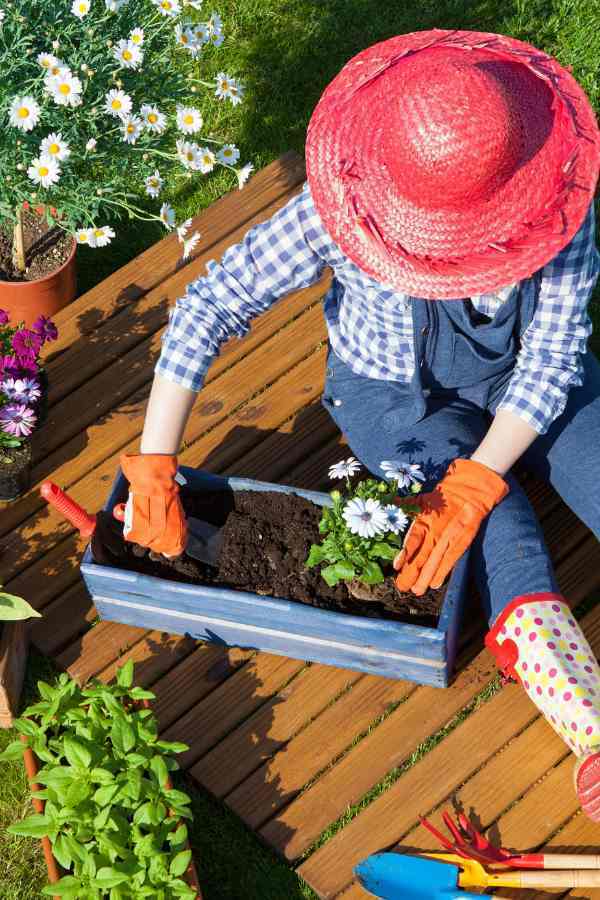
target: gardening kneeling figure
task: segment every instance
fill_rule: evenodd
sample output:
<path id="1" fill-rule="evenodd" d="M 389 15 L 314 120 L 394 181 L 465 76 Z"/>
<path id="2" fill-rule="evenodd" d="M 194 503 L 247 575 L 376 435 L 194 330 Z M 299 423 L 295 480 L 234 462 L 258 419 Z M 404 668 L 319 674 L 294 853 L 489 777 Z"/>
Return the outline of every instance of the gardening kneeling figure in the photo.
<path id="1" fill-rule="evenodd" d="M 559 588 L 535 513 L 511 470 L 517 460 L 552 485 L 577 515 L 600 538 L 600 364 L 586 346 L 592 327 L 586 310 L 598 273 L 593 201 L 600 159 L 600 135 L 590 103 L 574 78 L 551 57 L 522 42 L 494 34 L 436 31 L 401 35 L 367 49 L 349 62 L 326 89 L 310 120 L 306 148 L 308 179 L 303 191 L 269 220 L 253 228 L 188 289 L 171 314 L 151 394 L 140 455 L 123 457 L 123 469 L 131 484 L 129 538 L 170 555 L 181 552 L 185 544 L 185 522 L 174 477 L 183 427 L 210 363 L 227 337 L 245 334 L 251 320 L 289 291 L 312 284 L 330 266 L 335 278 L 324 302 L 330 345 L 323 401 L 357 457 L 376 475 L 383 460 L 403 459 L 421 466 L 427 477 L 421 509 L 396 560 L 398 588 L 419 594 L 440 584 L 466 548 L 491 627 L 486 642 L 504 670 L 519 682 L 577 756 L 576 786 L 584 811 L 600 822 L 600 669 Z"/>

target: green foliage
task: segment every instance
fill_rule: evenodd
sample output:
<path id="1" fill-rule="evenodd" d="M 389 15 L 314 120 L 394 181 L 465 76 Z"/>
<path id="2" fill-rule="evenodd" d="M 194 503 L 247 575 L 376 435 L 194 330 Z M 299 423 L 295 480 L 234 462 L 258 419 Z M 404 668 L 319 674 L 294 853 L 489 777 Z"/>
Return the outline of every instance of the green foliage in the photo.
<path id="1" fill-rule="evenodd" d="M 152 692 L 133 686 L 133 664 L 131 660 L 119 670 L 115 684 L 94 683 L 83 689 L 63 673 L 54 687 L 42 681 L 37 683 L 41 700 L 28 708 L 14 725 L 43 764 L 35 779 L 42 788 L 33 795 L 45 801 L 44 813 L 32 815 L 8 829 L 11 834 L 39 839 L 48 835 L 56 858 L 67 874 L 57 883 L 44 888 L 42 894 L 78 900 L 140 900 L 144 898 L 192 898 L 196 895 L 183 878 L 192 855 L 186 846 L 188 832 L 183 820 L 192 820 L 189 796 L 168 786 L 169 772 L 179 768 L 172 755 L 188 748 L 183 744 L 160 741 L 153 711 L 140 706 L 140 701 L 153 699 Z M 20 739 L 11 743 L 0 756 L 1 761 L 16 759 L 22 755 L 24 743 Z"/>
<path id="2" fill-rule="evenodd" d="M 34 617 L 40 617 L 40 613 L 33 609 L 27 601 L 20 597 L 0 590 L 0 621 L 12 621 L 28 619 Z M 0 430 L 0 446 L 15 446 L 15 444 L 5 443 L 2 439 L 2 433 Z"/>
<path id="3" fill-rule="evenodd" d="M 344 511 L 349 501 L 356 498 L 377 501 L 381 506 L 398 505 L 410 520 L 418 511 L 414 500 L 407 496 L 399 504 L 397 481 L 386 482 L 367 477 L 352 488 L 348 479 L 346 492 L 334 491 L 330 494 L 332 505 L 324 508 L 318 531 L 324 536 L 321 543 L 312 545 L 306 563 L 307 567 L 322 566 L 321 575 L 329 586 L 334 586 L 341 581 L 357 581 L 364 584 L 374 585 L 384 582 L 385 573 L 401 547 L 405 531 L 397 533 L 390 531 L 381 532 L 372 537 L 362 537 L 351 531 L 344 517 Z"/>

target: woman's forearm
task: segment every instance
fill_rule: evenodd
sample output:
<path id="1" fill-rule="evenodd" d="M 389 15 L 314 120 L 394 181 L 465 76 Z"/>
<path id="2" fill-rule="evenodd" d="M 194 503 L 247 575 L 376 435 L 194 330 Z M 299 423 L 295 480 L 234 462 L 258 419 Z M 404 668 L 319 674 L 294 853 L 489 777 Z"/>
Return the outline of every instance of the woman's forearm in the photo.
<path id="1" fill-rule="evenodd" d="M 146 414 L 140 449 L 141 453 L 154 453 L 175 455 L 179 452 L 185 427 L 196 397 L 196 393 L 164 378 L 160 374 L 155 374 Z"/>
<path id="2" fill-rule="evenodd" d="M 485 465 L 503 477 L 539 435 L 536 430 L 518 416 L 507 410 L 499 410 L 496 415 L 485 437 L 470 458 Z"/>

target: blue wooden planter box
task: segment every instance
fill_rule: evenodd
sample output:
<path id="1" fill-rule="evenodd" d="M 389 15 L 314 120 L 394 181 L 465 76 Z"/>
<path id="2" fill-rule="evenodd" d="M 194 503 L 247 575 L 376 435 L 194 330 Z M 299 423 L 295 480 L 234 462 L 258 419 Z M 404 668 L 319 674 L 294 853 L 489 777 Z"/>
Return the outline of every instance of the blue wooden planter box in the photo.
<path id="1" fill-rule="evenodd" d="M 458 634 L 467 588 L 468 555 L 464 556 L 455 568 L 450 580 L 437 629 L 322 610 L 298 602 L 260 596 L 247 592 L 175 582 L 122 569 L 94 564 L 88 546 L 81 564 L 83 577 L 101 618 L 150 629 L 191 636 L 196 639 L 258 649 L 276 654 L 364 671 L 392 678 L 405 679 L 436 686 L 446 686 L 451 678 L 455 660 Z M 220 489 L 293 492 L 319 505 L 330 504 L 329 495 L 240 478 L 226 478 L 183 467 L 181 471 L 193 491 Z M 127 482 L 119 471 L 105 509 L 110 510 L 127 496 Z"/>

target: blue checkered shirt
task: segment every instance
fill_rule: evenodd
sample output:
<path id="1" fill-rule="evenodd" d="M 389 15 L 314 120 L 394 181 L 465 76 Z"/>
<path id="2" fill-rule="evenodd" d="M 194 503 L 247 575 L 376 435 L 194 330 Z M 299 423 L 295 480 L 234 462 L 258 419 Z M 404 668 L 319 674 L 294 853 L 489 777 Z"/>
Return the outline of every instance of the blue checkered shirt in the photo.
<path id="1" fill-rule="evenodd" d="M 410 381 L 414 370 L 412 298 L 370 277 L 345 256 L 325 230 L 306 184 L 302 192 L 265 222 L 250 229 L 243 240 L 226 251 L 220 263 L 209 261 L 206 275 L 194 281 L 172 309 L 156 370 L 165 378 L 194 391 L 200 390 L 208 368 L 223 342 L 233 336 L 241 337 L 248 331 L 251 320 L 271 307 L 282 295 L 315 283 L 328 265 L 333 271 L 333 283 L 324 300 L 324 311 L 332 350 L 358 374 L 381 380 Z M 600 258 L 594 242 L 594 209 L 592 204 L 585 220 L 570 244 L 532 277 L 499 290 L 470 298 L 476 309 L 491 318 L 514 291 L 536 291 L 534 319 L 524 333 L 512 376 L 498 408 L 512 411 L 542 434 L 564 409 L 569 389 L 582 383 L 581 358 L 592 330 L 587 306 L 600 269 Z"/>

